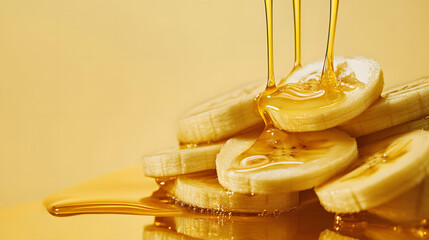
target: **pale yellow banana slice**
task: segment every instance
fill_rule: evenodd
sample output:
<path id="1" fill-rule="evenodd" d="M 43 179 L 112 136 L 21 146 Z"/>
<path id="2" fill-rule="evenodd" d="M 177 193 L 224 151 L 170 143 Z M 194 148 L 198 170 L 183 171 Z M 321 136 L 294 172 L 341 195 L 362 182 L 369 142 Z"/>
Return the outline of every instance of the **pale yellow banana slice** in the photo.
<path id="1" fill-rule="evenodd" d="M 178 233 L 200 239 L 216 240 L 227 239 L 253 239 L 257 240 L 272 239 L 296 239 L 297 225 L 296 219 L 294 217 L 286 216 L 281 216 L 277 217 L 225 217 L 211 218 L 181 217 L 174 217 L 174 225 Z"/>
<path id="2" fill-rule="evenodd" d="M 421 130 L 416 130 L 411 132 L 395 136 L 365 145 L 359 149 L 360 157 L 348 173 L 333 180 L 315 189 L 321 203 L 327 211 L 339 213 L 352 213 L 376 207 L 389 201 L 415 186 L 425 178 L 429 170 L 429 136 L 429 132 Z"/>
<path id="3" fill-rule="evenodd" d="M 320 79 L 320 73 L 323 63 L 322 61 L 310 64 L 295 72 L 287 79 L 286 85 L 281 87 L 281 90 L 271 95 L 269 99 L 265 100 L 265 110 L 271 118 L 275 126 L 288 131 L 295 132 L 318 131 L 334 127 L 347 121 L 357 116 L 367 109 L 370 105 L 378 99 L 383 89 L 383 76 L 380 65 L 373 60 L 361 57 L 349 58 L 336 57 L 334 63 L 336 64 L 335 69 L 337 79 L 341 93 L 334 100 L 326 101 L 327 95 L 321 90 L 313 90 L 317 84 L 317 79 Z M 299 83 L 301 87 L 296 87 L 295 83 Z"/>
<path id="4" fill-rule="evenodd" d="M 153 177 L 157 178 L 168 177 L 191 173 L 212 169 L 215 169 L 215 162 L 216 156 L 220 151 L 221 147 L 224 145 L 224 141 L 216 144 L 204 145 L 199 147 L 173 150 L 158 153 L 144 156 L 142 160 L 144 173 L 148 177 Z"/>
<path id="5" fill-rule="evenodd" d="M 429 117 L 424 118 L 408 122 L 398 125 L 367 135 L 362 136 L 357 139 L 358 143 L 358 145 L 362 145 L 377 141 L 394 135 L 403 133 L 419 129 L 428 131 L 429 129 Z"/>
<path id="6" fill-rule="evenodd" d="M 429 178 L 426 178 L 423 182 L 390 201 L 374 208 L 369 209 L 368 212 L 379 216 L 389 220 L 393 222 L 398 223 L 412 224 L 417 225 L 423 219 L 429 219 Z"/>
<path id="7" fill-rule="evenodd" d="M 335 129 L 330 129 L 318 132 L 292 133 L 284 144 L 282 148 L 278 148 L 266 153 L 271 155 L 276 161 L 271 162 L 252 161 L 248 159 L 240 159 L 239 155 L 248 149 L 252 145 L 260 132 L 251 132 L 228 140 L 217 157 L 216 164 L 220 184 L 231 191 L 242 193 L 250 193 L 269 194 L 283 192 L 301 191 L 322 184 L 330 178 L 346 168 L 357 158 L 357 148 L 356 141 L 345 133 Z"/>
<path id="8" fill-rule="evenodd" d="M 429 115 L 429 78 L 423 78 L 419 80 L 383 93 L 381 98 L 363 113 L 357 117 L 339 126 L 341 130 L 345 131 L 354 137 L 362 136 L 406 122 L 424 117 Z"/>
<path id="9" fill-rule="evenodd" d="M 225 189 L 219 184 L 215 170 L 186 175 L 178 176 L 173 183 L 167 183 L 164 188 L 173 195 L 176 200 L 192 207 L 223 212 L 242 212 L 251 213 L 274 212 L 281 212 L 288 211 L 298 206 L 298 201 L 299 195 L 297 192 L 287 193 L 275 193 L 268 195 L 259 194 L 249 195 L 230 192 Z"/>
<path id="10" fill-rule="evenodd" d="M 429 218 L 429 178 L 427 177 L 423 182 L 388 202 L 367 211 L 396 223 L 415 224 L 419 223 L 423 218 Z M 429 130 L 429 118 L 425 118 L 405 123 L 361 137 L 358 140 L 359 145 L 364 145 L 398 134 L 418 129 Z"/>
<path id="11" fill-rule="evenodd" d="M 254 108 L 255 97 L 264 90 L 264 80 L 259 83 L 254 83 L 230 93 L 221 96 L 196 107 L 192 109 L 179 119 L 177 130 L 177 137 L 180 142 L 185 143 L 192 143 L 211 142 L 221 140 L 230 137 L 259 123 L 262 123 L 262 119 Z"/>

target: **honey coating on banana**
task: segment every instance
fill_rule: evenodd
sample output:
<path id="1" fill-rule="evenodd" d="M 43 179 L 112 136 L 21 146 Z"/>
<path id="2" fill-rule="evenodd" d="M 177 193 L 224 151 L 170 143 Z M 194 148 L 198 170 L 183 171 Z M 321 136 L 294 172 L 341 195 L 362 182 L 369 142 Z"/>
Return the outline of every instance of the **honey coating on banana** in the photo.
<path id="1" fill-rule="evenodd" d="M 338 7 L 338 0 L 331 0 L 331 11 L 328 44 L 323 68 L 321 74 L 313 73 L 305 79 L 298 83 L 286 83 L 279 87 L 277 86 L 274 78 L 273 55 L 273 39 L 272 0 L 265 0 L 267 36 L 268 70 L 268 76 L 267 85 L 265 91 L 256 98 L 256 104 L 259 113 L 263 119 L 265 124 L 265 128 L 254 144 L 231 163 L 230 169 L 240 172 L 264 170 L 268 168 L 281 168 L 297 166 L 316 159 L 322 154 L 326 153 L 330 145 L 322 139 L 317 141 L 307 142 L 300 140 L 300 134 L 290 133 L 274 126 L 267 109 L 282 112 L 294 110 L 298 111 L 302 110 L 331 107 L 335 107 L 344 97 L 346 91 L 354 90 L 358 82 L 356 78 L 352 79 L 355 84 L 349 85 L 338 83 L 336 74 L 341 73 L 341 66 L 337 72 L 334 71 L 333 54 L 335 32 Z M 284 83 L 291 74 L 296 70 L 301 68 L 300 43 L 300 0 L 294 0 L 295 54 L 295 63 L 291 73 L 285 78 L 280 83 Z"/>
<path id="2" fill-rule="evenodd" d="M 294 167 L 319 159 L 320 156 L 327 153 L 332 146 L 332 142 L 327 139 L 317 139 L 307 140 L 305 137 L 306 133 L 289 133 L 277 128 L 272 127 L 264 130 L 255 143 L 250 149 L 243 153 L 231 163 L 230 169 L 238 172 L 242 172 L 264 170 L 279 167 Z"/>

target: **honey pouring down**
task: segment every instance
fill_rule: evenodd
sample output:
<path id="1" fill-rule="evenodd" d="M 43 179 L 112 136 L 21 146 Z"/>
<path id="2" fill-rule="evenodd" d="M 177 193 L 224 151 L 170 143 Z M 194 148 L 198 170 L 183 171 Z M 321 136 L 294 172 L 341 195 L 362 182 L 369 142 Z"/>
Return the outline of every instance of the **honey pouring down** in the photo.
<path id="1" fill-rule="evenodd" d="M 321 74 L 314 73 L 302 82 L 288 83 L 288 77 L 301 67 L 301 52 L 300 29 L 301 0 L 293 0 L 294 17 L 295 49 L 295 61 L 294 66 L 290 74 L 280 81 L 279 87 L 276 83 L 274 75 L 273 50 L 273 0 L 265 0 L 267 34 L 268 78 L 265 91 L 256 98 L 256 104 L 258 111 L 265 123 L 265 128 L 252 146 L 238 157 L 231 165 L 231 169 L 240 172 L 256 171 L 269 168 L 281 168 L 297 166 L 309 161 L 316 160 L 319 155 L 324 153 L 330 146 L 323 139 L 310 141 L 306 141 L 305 133 L 295 133 L 286 131 L 276 126 L 272 118 L 273 114 L 287 114 L 292 111 L 308 110 L 320 108 L 332 108 L 341 101 L 344 94 L 348 89 L 340 85 L 337 81 L 334 69 L 334 42 L 339 0 L 331 0 L 330 7 L 330 16 L 328 41 L 324 64 Z"/>

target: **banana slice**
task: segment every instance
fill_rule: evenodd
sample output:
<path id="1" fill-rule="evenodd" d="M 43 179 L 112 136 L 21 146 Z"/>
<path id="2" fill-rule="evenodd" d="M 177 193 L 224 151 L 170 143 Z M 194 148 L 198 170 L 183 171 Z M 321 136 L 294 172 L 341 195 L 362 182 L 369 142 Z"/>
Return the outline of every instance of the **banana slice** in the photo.
<path id="1" fill-rule="evenodd" d="M 421 130 L 417 130 L 404 134 L 398 135 L 360 147 L 360 157 L 348 173 L 321 186 L 315 189 L 321 203 L 327 211 L 339 213 L 352 213 L 373 208 L 389 201 L 415 186 L 425 178 L 429 170 L 429 161 L 427 161 L 429 154 L 429 132 Z"/>
<path id="2" fill-rule="evenodd" d="M 183 143 L 197 143 L 218 141 L 232 136 L 255 125 L 262 123 L 262 119 L 254 108 L 255 97 L 264 90 L 263 80 L 259 83 L 254 83 L 235 91 L 209 101 L 192 109 L 178 120 L 177 135 L 178 140 Z"/>
<path id="3" fill-rule="evenodd" d="M 357 146 L 355 140 L 339 130 L 334 129 L 331 129 L 318 132 L 290 133 L 288 140 L 281 148 L 277 148 L 267 152 L 275 161 L 264 160 L 263 156 L 257 159 L 240 159 L 240 154 L 247 150 L 254 143 L 259 132 L 254 131 L 228 140 L 217 157 L 216 162 L 218 175 L 220 184 L 231 191 L 242 193 L 248 193 L 269 194 L 281 192 L 289 192 L 305 190 L 321 184 L 330 178 L 346 168 L 357 158 Z"/>
<path id="4" fill-rule="evenodd" d="M 284 215 L 283 216 L 273 217 L 242 217 L 236 216 L 232 217 L 228 216 L 208 217 L 174 217 L 157 218 L 158 224 L 165 224 L 169 228 L 174 229 L 183 236 L 187 236 L 198 239 L 213 239 L 213 240 L 228 239 L 295 239 L 297 230 L 296 218 Z M 165 223 L 160 223 L 160 221 L 164 221 Z"/>
<path id="5" fill-rule="evenodd" d="M 423 219 L 429 219 L 429 178 L 426 178 L 423 182 L 390 201 L 377 207 L 369 209 L 368 212 L 384 218 L 396 223 L 412 224 L 417 225 Z"/>
<path id="6" fill-rule="evenodd" d="M 175 150 L 167 151 L 145 156 L 142 158 L 144 174 L 148 177 L 154 177 L 158 178 L 175 176 L 185 174 L 197 172 L 211 169 L 215 169 L 215 160 L 217 155 L 224 144 L 224 142 L 208 145 L 192 148 Z"/>
<path id="7" fill-rule="evenodd" d="M 336 57 L 335 62 L 336 75 L 339 86 L 336 91 L 330 92 L 318 87 L 318 81 L 323 62 L 321 61 L 308 65 L 292 74 L 283 86 L 263 102 L 264 108 L 276 127 L 293 132 L 318 131 L 334 127 L 347 121 L 357 116 L 367 109 L 370 105 L 378 99 L 383 89 L 383 76 L 380 65 L 373 60 L 361 57 L 349 58 Z"/>
<path id="8" fill-rule="evenodd" d="M 225 212 L 241 212 L 252 213 L 275 212 L 281 212 L 288 211 L 298 206 L 298 201 L 299 195 L 297 192 L 287 193 L 275 193 L 268 195 L 248 195 L 230 192 L 224 189 L 218 182 L 215 171 L 207 171 L 177 177 L 175 182 L 171 184 L 169 183 L 165 186 L 167 191 L 173 195 L 175 199 L 192 207 Z"/>
<path id="9" fill-rule="evenodd" d="M 339 128 L 354 137 L 362 136 L 406 122 L 424 117 L 429 115 L 429 78 L 422 78 L 422 79 L 383 93 L 382 96 L 378 101 L 359 116 L 339 126 Z"/>
<path id="10" fill-rule="evenodd" d="M 429 117 L 424 118 L 416 120 L 402 124 L 398 125 L 367 135 L 362 136 L 357 139 L 358 145 L 362 145 L 377 141 L 391 136 L 419 129 L 428 131 L 429 129 Z"/>

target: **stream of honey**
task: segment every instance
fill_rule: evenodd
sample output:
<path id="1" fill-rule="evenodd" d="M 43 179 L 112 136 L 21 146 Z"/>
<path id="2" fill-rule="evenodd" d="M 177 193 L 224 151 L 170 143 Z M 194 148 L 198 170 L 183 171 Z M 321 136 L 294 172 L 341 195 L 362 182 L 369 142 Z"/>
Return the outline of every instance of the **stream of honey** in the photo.
<path id="1" fill-rule="evenodd" d="M 287 83 L 287 79 L 293 72 L 301 67 L 300 20 L 300 8 L 301 4 L 300 0 L 293 0 L 295 39 L 295 60 L 294 67 L 289 75 L 281 81 L 281 85 L 277 86 L 274 75 L 273 50 L 273 4 L 272 0 L 265 0 L 267 34 L 268 72 L 268 77 L 265 91 L 256 98 L 256 104 L 258 111 L 265 123 L 265 128 L 252 146 L 231 163 L 230 169 L 236 171 L 258 171 L 266 169 L 292 167 L 306 163 L 305 158 L 295 158 L 294 152 L 308 150 L 309 143 L 304 142 L 296 134 L 286 131 L 275 126 L 267 111 L 268 108 L 275 111 L 282 112 L 286 110 L 312 109 L 334 105 L 340 101 L 343 94 L 336 79 L 333 60 L 334 44 L 335 33 L 339 0 L 331 0 L 330 5 L 330 15 L 328 41 L 323 69 L 320 77 L 315 79 L 315 83 L 313 87 L 309 89 L 307 85 L 303 83 Z M 317 149 L 317 145 L 313 148 Z"/>
<path id="2" fill-rule="evenodd" d="M 372 239 L 426 239 L 427 235 L 426 222 L 420 225 L 404 226 L 397 225 L 369 214 L 335 216 L 323 210 L 315 196 L 306 198 L 310 201 L 300 203 L 300 207 L 293 212 L 277 216 L 233 215 L 224 215 L 202 214 L 174 202 L 163 189 L 162 184 L 157 185 L 154 180 L 143 176 L 140 168 L 132 168 L 107 175 L 61 191 L 45 199 L 45 207 L 53 216 L 66 216 L 82 214 L 116 213 L 155 216 L 154 224 L 144 227 L 143 238 L 148 239 L 162 238 L 199 239 L 343 239 Z M 292 148 L 303 147 L 294 134 L 275 127 L 264 109 L 270 106 L 270 98 L 275 98 L 278 91 L 287 92 L 292 96 L 297 96 L 303 101 L 310 101 L 311 108 L 324 104 L 334 104 L 342 96 L 335 77 L 333 60 L 334 42 L 339 0 L 331 0 L 331 9 L 327 49 L 321 76 L 315 89 L 308 91 L 301 86 L 286 83 L 289 75 L 282 79 L 277 87 L 274 75 L 273 52 L 273 0 L 265 0 L 268 60 L 268 76 L 266 89 L 257 99 L 258 110 L 265 122 L 265 129 L 252 147 L 241 155 L 241 161 L 232 166 L 238 170 L 258 169 L 262 166 L 294 166 L 304 163 L 291 160 L 279 160 L 278 148 Z M 301 0 L 293 0 L 295 39 L 295 62 L 291 74 L 301 67 L 301 47 L 300 32 Z M 292 103 L 295 99 L 285 99 Z"/>

